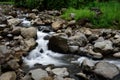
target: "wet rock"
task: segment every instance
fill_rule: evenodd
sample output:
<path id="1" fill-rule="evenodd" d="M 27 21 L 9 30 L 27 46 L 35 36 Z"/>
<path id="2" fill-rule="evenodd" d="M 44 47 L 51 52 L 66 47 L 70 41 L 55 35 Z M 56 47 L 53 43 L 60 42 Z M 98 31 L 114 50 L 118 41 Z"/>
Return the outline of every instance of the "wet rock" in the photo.
<path id="1" fill-rule="evenodd" d="M 118 53 L 115 53 L 114 52 L 113 57 L 118 58 L 120 58 L 120 52 L 116 52 Z"/>
<path id="2" fill-rule="evenodd" d="M 8 61 L 7 63 L 10 67 L 11 69 L 16 70 L 21 66 L 17 63 L 17 61 L 13 59 L 13 60 Z"/>
<path id="3" fill-rule="evenodd" d="M 48 77 L 48 75 L 47 71 L 40 69 L 33 69 L 35 70 L 31 70 L 29 73 L 33 74 L 31 75 L 34 80 L 40 80 L 45 77 Z"/>
<path id="4" fill-rule="evenodd" d="M 68 46 L 67 39 L 59 36 L 53 36 L 49 39 L 48 48 L 51 50 L 57 52 L 63 53 L 67 53 L 68 51 Z"/>
<path id="5" fill-rule="evenodd" d="M 52 69 L 52 72 L 58 76 L 64 77 L 69 75 L 69 71 L 68 73 L 67 68 L 54 68 L 56 69 Z"/>
<path id="6" fill-rule="evenodd" d="M 15 25 L 15 26 L 21 23 L 21 20 L 16 18 L 11 19 L 7 20 L 8 24 L 11 25 Z"/>
<path id="7" fill-rule="evenodd" d="M 80 33 L 77 34 L 73 36 L 69 37 L 69 43 L 68 41 L 69 45 L 80 46 L 82 47 L 86 45 L 88 41 L 87 40 L 86 36 L 84 34 Z"/>
<path id="8" fill-rule="evenodd" d="M 16 73 L 12 71 L 10 72 L 3 73 L 0 77 L 0 80 L 16 80 Z"/>
<path id="9" fill-rule="evenodd" d="M 88 41 L 91 43 L 95 43 L 93 42 L 98 39 L 98 36 L 94 34 L 93 34 L 88 37 Z"/>
<path id="10" fill-rule="evenodd" d="M 47 32 L 47 33 L 52 31 L 51 27 L 49 26 L 42 26 L 38 27 L 39 32 L 40 31 Z"/>
<path id="11" fill-rule="evenodd" d="M 78 46 L 69 46 L 69 52 L 72 53 L 77 53 L 77 52 L 79 48 Z"/>
<path id="12" fill-rule="evenodd" d="M 92 71 L 95 73 L 101 76 L 109 79 L 113 79 L 113 77 L 114 77 L 120 73 L 119 69 L 117 69 L 119 68 L 114 65 L 107 62 L 98 62 L 96 65 L 94 70 Z"/>
<path id="13" fill-rule="evenodd" d="M 57 22 L 53 22 L 52 25 L 53 30 L 57 30 L 61 28 L 62 28 L 62 26 L 64 22 L 62 21 L 55 21 Z"/>
<path id="14" fill-rule="evenodd" d="M 32 38 L 36 38 L 37 34 L 37 29 L 33 27 L 29 27 L 31 28 L 21 28 L 21 34 L 24 38 L 28 39 Z"/>

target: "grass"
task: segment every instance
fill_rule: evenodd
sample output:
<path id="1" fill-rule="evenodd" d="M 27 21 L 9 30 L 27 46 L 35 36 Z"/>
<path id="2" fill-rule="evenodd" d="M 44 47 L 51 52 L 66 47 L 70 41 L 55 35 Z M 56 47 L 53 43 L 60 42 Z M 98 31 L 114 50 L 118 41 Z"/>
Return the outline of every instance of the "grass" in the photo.
<path id="1" fill-rule="evenodd" d="M 111 1 L 109 2 L 98 2 L 100 3 L 96 2 L 93 2 L 88 4 L 88 6 L 83 6 L 82 8 L 76 9 L 72 8 L 68 8 L 63 14 L 61 17 L 67 20 L 71 19 L 70 18 L 70 13 L 75 13 L 76 17 L 75 15 L 75 20 L 78 20 L 82 18 L 86 18 L 90 19 L 95 28 L 108 28 L 115 25 L 113 25 L 113 22 L 116 21 L 118 22 L 117 28 L 119 28 L 120 30 L 120 3 L 115 1 Z M 95 18 L 95 12 L 90 11 L 91 6 L 92 7 L 96 7 L 99 8 L 102 12 L 102 13 L 99 17 Z"/>
<path id="2" fill-rule="evenodd" d="M 0 4 L 9 5 L 14 5 L 14 2 L 0 2 Z"/>

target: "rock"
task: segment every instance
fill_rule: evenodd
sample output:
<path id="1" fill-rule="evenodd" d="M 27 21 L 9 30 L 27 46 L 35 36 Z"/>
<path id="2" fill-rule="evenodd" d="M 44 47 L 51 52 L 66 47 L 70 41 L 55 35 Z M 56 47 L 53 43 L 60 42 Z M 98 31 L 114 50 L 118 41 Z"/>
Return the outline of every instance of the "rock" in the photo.
<path id="1" fill-rule="evenodd" d="M 107 52 L 108 50 L 108 52 L 113 50 L 113 45 L 112 47 L 113 43 L 109 40 L 105 40 L 100 42 L 95 42 L 94 46 L 96 49 L 95 50 L 96 52 L 98 48 L 99 49 Z M 106 52 L 106 54 L 107 54 L 107 53 Z"/>
<path id="2" fill-rule="evenodd" d="M 88 39 L 89 42 L 92 43 L 96 40 L 97 40 L 99 36 L 98 36 L 94 34 L 93 34 L 89 36 Z"/>
<path id="3" fill-rule="evenodd" d="M 36 9 L 32 9 L 33 14 L 34 13 L 38 13 L 40 11 Z"/>
<path id="4" fill-rule="evenodd" d="M 102 59 L 103 57 L 103 55 L 101 53 L 97 52 L 95 52 L 91 49 L 88 50 L 88 55 L 89 55 L 94 59 Z"/>
<path id="5" fill-rule="evenodd" d="M 48 48 L 51 50 L 57 52 L 63 53 L 67 53 L 68 52 L 68 48 L 67 39 L 59 36 L 53 36 L 49 39 Z"/>
<path id="6" fill-rule="evenodd" d="M 30 21 L 24 20 L 23 20 L 20 25 L 23 27 L 31 27 L 31 25 L 32 25 Z"/>
<path id="7" fill-rule="evenodd" d="M 69 46 L 69 52 L 72 53 L 77 53 L 77 52 L 79 48 L 78 46 Z"/>
<path id="8" fill-rule="evenodd" d="M 52 30 L 50 26 L 39 26 L 38 29 L 39 31 L 48 32 L 46 33 L 51 32 L 52 32 Z"/>
<path id="9" fill-rule="evenodd" d="M 15 26 L 21 23 L 21 20 L 16 18 L 11 19 L 7 20 L 8 24 L 11 25 L 15 25 Z"/>
<path id="10" fill-rule="evenodd" d="M 32 78 L 32 74 L 30 73 L 26 74 L 22 79 L 23 80 L 34 80 Z"/>
<path id="11" fill-rule="evenodd" d="M 70 21 L 69 21 L 67 25 L 70 26 L 72 26 L 76 24 L 76 20 L 72 20 Z"/>
<path id="12" fill-rule="evenodd" d="M 50 77 L 45 77 L 39 80 L 55 80 L 53 78 L 49 76 Z"/>
<path id="13" fill-rule="evenodd" d="M 62 21 L 55 21 L 57 22 L 53 22 L 52 25 L 53 30 L 57 30 L 61 28 L 62 28 L 62 26 L 64 22 Z"/>
<path id="14" fill-rule="evenodd" d="M 29 74 L 30 73 L 33 75 L 31 75 L 34 80 L 40 80 L 45 77 L 48 77 L 48 75 L 47 71 L 40 69 L 33 69 L 35 70 L 30 70 Z"/>
<path id="15" fill-rule="evenodd" d="M 33 27 L 29 27 L 31 28 L 21 28 L 21 34 L 24 38 L 28 39 L 32 38 L 36 38 L 37 34 L 37 29 Z"/>
<path id="16" fill-rule="evenodd" d="M 7 26 L 6 24 L 0 24 L 0 31 L 4 30 Z"/>
<path id="17" fill-rule="evenodd" d="M 28 39 L 23 40 L 25 41 L 25 43 L 26 47 L 28 51 L 34 49 L 36 45 L 36 41 L 32 38 L 28 40 Z"/>
<path id="18" fill-rule="evenodd" d="M 79 77 L 83 78 L 85 80 L 89 80 L 87 77 L 87 75 L 81 72 L 79 73 L 75 74 Z"/>
<path id="19" fill-rule="evenodd" d="M 61 76 L 56 76 L 55 74 L 54 79 L 55 80 L 63 80 L 65 79 Z"/>
<path id="20" fill-rule="evenodd" d="M 113 44 L 117 47 L 120 47 L 120 38 L 116 38 L 118 39 L 114 39 L 112 40 Z"/>
<path id="21" fill-rule="evenodd" d="M 76 34 L 73 36 L 69 37 L 69 43 L 68 41 L 69 45 L 78 46 L 82 47 L 86 45 L 88 41 L 87 40 L 86 36 L 84 34 L 80 33 L 77 34 Z"/>
<path id="22" fill-rule="evenodd" d="M 84 59 L 81 65 L 82 69 L 87 71 L 91 71 L 94 67 L 95 64 L 94 64 L 92 60 L 86 59 Z"/>
<path id="23" fill-rule="evenodd" d="M 7 38 L 11 40 L 13 39 L 13 35 L 9 33 L 8 35 L 7 33 Z"/>
<path id="24" fill-rule="evenodd" d="M 33 19 L 37 18 L 36 17 L 36 14 L 34 13 L 30 13 L 29 15 L 28 13 L 28 18 Z"/>
<path id="25" fill-rule="evenodd" d="M 52 69 L 52 71 L 55 75 L 59 76 L 64 77 L 69 75 L 69 71 L 68 73 L 67 68 L 54 68 L 56 69 Z"/>
<path id="26" fill-rule="evenodd" d="M 21 32 L 20 27 L 13 27 L 12 34 L 18 36 L 22 33 Z"/>
<path id="27" fill-rule="evenodd" d="M 67 27 L 69 28 L 65 29 L 65 33 L 69 36 L 68 37 L 72 35 L 72 28 L 71 27 Z"/>
<path id="28" fill-rule="evenodd" d="M 76 15 L 74 14 L 76 13 L 70 13 L 70 18 L 73 19 L 74 19 Z"/>
<path id="29" fill-rule="evenodd" d="M 11 69 L 16 70 L 21 66 L 17 63 L 17 61 L 13 59 L 13 60 L 8 61 L 7 63 L 10 67 Z"/>
<path id="30" fill-rule="evenodd" d="M 96 64 L 95 69 L 93 71 L 94 73 L 101 76 L 109 79 L 113 79 L 114 77 L 120 73 L 119 69 L 117 69 L 119 68 L 114 65 L 107 62 L 99 62 L 97 63 Z"/>
<path id="31" fill-rule="evenodd" d="M 6 24 L 7 22 L 7 18 L 6 17 L 2 15 L 1 17 L 0 15 L 0 24 Z"/>
<path id="32" fill-rule="evenodd" d="M 16 73 L 12 71 L 10 72 L 6 72 L 4 73 L 0 76 L 0 80 L 16 80 Z"/>
<path id="33" fill-rule="evenodd" d="M 115 53 L 114 52 L 113 57 L 118 58 L 120 58 L 120 52 L 116 52 L 118 53 Z"/>
<path id="34" fill-rule="evenodd" d="M 7 46 L 3 45 L 0 45 L 0 53 L 5 54 L 9 52 L 9 49 L 8 51 Z"/>
<path id="35" fill-rule="evenodd" d="M 64 80 L 74 80 L 76 79 L 70 78 L 64 78 Z"/>

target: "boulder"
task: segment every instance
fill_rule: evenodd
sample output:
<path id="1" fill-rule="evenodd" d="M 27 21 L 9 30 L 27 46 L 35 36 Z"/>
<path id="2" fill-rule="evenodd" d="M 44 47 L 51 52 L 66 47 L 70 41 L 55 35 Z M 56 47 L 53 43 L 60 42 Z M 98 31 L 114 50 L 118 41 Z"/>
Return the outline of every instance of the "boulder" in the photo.
<path id="1" fill-rule="evenodd" d="M 25 41 L 26 48 L 29 50 L 27 51 L 34 49 L 34 48 L 36 45 L 36 41 L 32 38 L 31 39 L 27 39 L 23 40 Z"/>
<path id="2" fill-rule="evenodd" d="M 16 80 L 16 73 L 12 71 L 10 72 L 6 72 L 4 73 L 0 76 L 0 80 Z"/>
<path id="3" fill-rule="evenodd" d="M 40 80 L 45 77 L 48 77 L 48 75 L 47 71 L 40 69 L 33 69 L 35 70 L 30 70 L 29 74 L 30 72 L 32 77 L 34 80 Z"/>
<path id="4" fill-rule="evenodd" d="M 30 13 L 29 15 L 28 13 L 28 18 L 33 19 L 37 18 L 36 17 L 36 14 L 34 13 Z"/>
<path id="5" fill-rule="evenodd" d="M 108 79 L 112 79 L 120 73 L 120 72 L 117 66 L 114 65 L 107 62 L 98 62 L 98 64 L 97 62 L 93 71 L 95 74 L 99 75 Z"/>
<path id="6" fill-rule="evenodd" d="M 21 66 L 17 63 L 17 61 L 13 59 L 13 60 L 8 61 L 7 63 L 10 67 L 11 69 L 16 70 Z"/>
<path id="7" fill-rule="evenodd" d="M 69 42 L 69 45 L 78 46 L 82 47 L 86 46 L 86 45 L 88 41 L 86 37 L 83 33 L 78 33 L 73 36 L 69 37 L 68 41 L 69 40 L 68 44 Z"/>
<path id="8" fill-rule="evenodd" d="M 53 22 L 52 25 L 53 30 L 57 30 L 61 28 L 62 28 L 62 26 L 64 22 L 62 21 L 55 21 L 57 22 Z"/>
<path id="9" fill-rule="evenodd" d="M 10 25 L 15 25 L 15 26 L 21 23 L 21 20 L 16 18 L 11 19 L 7 20 L 9 26 Z"/>
<path id="10" fill-rule="evenodd" d="M 113 57 L 118 58 L 120 58 L 120 52 L 116 52 L 118 53 L 115 53 L 114 52 Z"/>
<path id="11" fill-rule="evenodd" d="M 112 53 L 113 47 L 113 43 L 109 40 L 105 40 L 100 42 L 95 42 L 94 46 L 94 50 L 97 51 L 99 50 L 101 53 L 106 53 L 104 54 Z"/>
<path id="12" fill-rule="evenodd" d="M 33 27 L 29 27 L 31 28 L 21 28 L 21 35 L 25 38 L 29 39 L 32 38 L 36 38 L 37 34 L 37 29 Z"/>
<path id="13" fill-rule="evenodd" d="M 67 39 L 59 36 L 53 36 L 49 39 L 48 48 L 51 50 L 57 52 L 63 53 L 67 53 L 69 49 L 68 46 Z"/>
<path id="14" fill-rule="evenodd" d="M 21 34 L 21 32 L 20 27 L 13 27 L 12 34 L 17 36 Z"/>
<path id="15" fill-rule="evenodd" d="M 69 71 L 68 73 L 67 68 L 54 68 L 56 69 L 52 69 L 52 71 L 55 75 L 63 77 L 65 77 L 69 75 Z"/>

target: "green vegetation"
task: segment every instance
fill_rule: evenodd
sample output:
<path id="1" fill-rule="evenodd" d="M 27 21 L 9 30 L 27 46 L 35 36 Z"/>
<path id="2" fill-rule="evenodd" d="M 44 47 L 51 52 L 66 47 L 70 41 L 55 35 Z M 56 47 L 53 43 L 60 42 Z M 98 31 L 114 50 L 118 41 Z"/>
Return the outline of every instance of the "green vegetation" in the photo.
<path id="1" fill-rule="evenodd" d="M 15 3 L 13 2 L 0 2 L 0 4 L 6 4 L 13 5 Z"/>
<path id="2" fill-rule="evenodd" d="M 112 26 L 114 22 L 118 23 L 117 27 L 118 26 L 120 26 L 120 3 L 115 1 L 112 1 L 108 2 L 99 2 L 89 3 L 88 6 L 84 6 L 81 8 L 77 9 L 69 8 L 65 11 L 61 17 L 68 20 L 70 16 L 70 13 L 75 13 L 76 17 L 75 15 L 75 18 L 77 20 L 84 18 L 88 18 L 92 23 L 93 24 L 98 28 L 99 26 L 99 28 L 102 27 L 107 27 L 105 28 Z M 91 11 L 90 8 L 93 7 L 97 8 L 101 10 L 102 14 L 98 15 L 100 16 L 96 15 L 95 11 Z"/>

